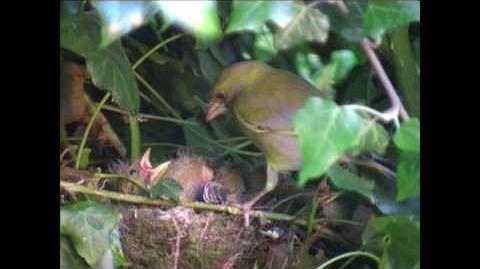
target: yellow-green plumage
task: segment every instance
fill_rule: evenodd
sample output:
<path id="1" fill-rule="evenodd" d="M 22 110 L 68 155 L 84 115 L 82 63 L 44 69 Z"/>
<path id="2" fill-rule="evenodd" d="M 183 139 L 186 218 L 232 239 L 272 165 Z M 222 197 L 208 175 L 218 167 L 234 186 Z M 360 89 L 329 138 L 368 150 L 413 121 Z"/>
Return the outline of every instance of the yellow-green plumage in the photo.
<path id="1" fill-rule="evenodd" d="M 246 206 L 251 206 L 266 193 L 274 188 L 278 180 L 278 171 L 298 170 L 302 163 L 302 157 L 294 131 L 293 124 L 293 119 L 295 115 L 305 104 L 309 98 L 315 96 L 322 97 L 320 92 L 300 77 L 284 70 L 276 69 L 258 61 L 248 61 L 231 65 L 222 72 L 216 82 L 211 93 L 209 110 L 207 116 L 207 120 L 211 120 L 224 111 L 224 106 L 232 111 L 241 129 L 265 155 L 267 162 L 267 181 L 265 189 Z"/>

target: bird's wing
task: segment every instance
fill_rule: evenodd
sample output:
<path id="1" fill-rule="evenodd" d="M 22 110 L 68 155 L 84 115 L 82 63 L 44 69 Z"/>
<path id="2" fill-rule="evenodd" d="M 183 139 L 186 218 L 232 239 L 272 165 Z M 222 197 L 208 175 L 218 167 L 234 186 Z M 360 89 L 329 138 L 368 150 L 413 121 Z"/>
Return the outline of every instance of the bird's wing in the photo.
<path id="1" fill-rule="evenodd" d="M 320 96 L 319 92 L 306 82 L 292 74 L 284 71 L 277 70 L 266 79 L 256 84 L 254 89 L 250 89 L 241 93 L 234 101 L 233 110 L 237 119 L 247 128 L 257 133 L 274 132 L 289 134 L 293 135 L 293 118 L 297 111 L 302 108 L 310 96 Z"/>

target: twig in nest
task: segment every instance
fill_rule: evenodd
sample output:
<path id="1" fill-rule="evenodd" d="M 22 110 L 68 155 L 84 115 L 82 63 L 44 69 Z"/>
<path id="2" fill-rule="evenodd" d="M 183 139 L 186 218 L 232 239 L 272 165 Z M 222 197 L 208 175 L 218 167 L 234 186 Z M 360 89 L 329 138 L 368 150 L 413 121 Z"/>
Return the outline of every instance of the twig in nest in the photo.
<path id="1" fill-rule="evenodd" d="M 180 249 L 181 233 L 180 229 L 176 220 L 174 216 L 172 215 L 170 215 L 170 217 L 175 227 L 177 235 L 176 234 L 176 239 L 174 257 L 174 263 L 172 269 L 177 269 L 178 265 L 178 262 L 180 254 Z"/>

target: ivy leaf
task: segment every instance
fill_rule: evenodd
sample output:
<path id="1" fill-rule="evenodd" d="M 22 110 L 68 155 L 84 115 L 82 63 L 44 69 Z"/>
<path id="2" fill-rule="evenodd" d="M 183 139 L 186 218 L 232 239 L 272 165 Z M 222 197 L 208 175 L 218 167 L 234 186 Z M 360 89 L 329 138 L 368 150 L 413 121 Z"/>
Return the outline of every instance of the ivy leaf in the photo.
<path id="1" fill-rule="evenodd" d="M 123 252 L 122 247 L 120 232 L 118 225 L 111 231 L 110 236 L 110 242 L 115 268 L 125 266 L 128 264 L 127 260 Z"/>
<path id="2" fill-rule="evenodd" d="M 262 26 L 268 21 L 272 21 L 282 27 L 289 23 L 298 11 L 295 5 L 290 1 L 233 1 L 232 10 L 229 23 L 225 33 L 229 34 L 234 32 L 245 31 L 261 32 Z"/>
<path id="3" fill-rule="evenodd" d="M 76 253 L 74 247 L 73 247 L 71 242 L 64 236 L 60 236 L 60 268 L 63 269 L 91 269 L 91 268 L 85 261 L 85 260 Z"/>
<path id="4" fill-rule="evenodd" d="M 274 58 L 278 52 L 275 46 L 274 45 L 274 39 L 273 35 L 269 29 L 265 26 L 264 27 L 265 31 L 259 34 L 257 34 L 255 39 L 254 46 L 254 54 L 255 58 L 260 60 L 264 62 L 268 62 Z"/>
<path id="5" fill-rule="evenodd" d="M 367 9 L 368 3 L 359 1 L 344 1 L 349 11 L 347 16 L 341 13 L 338 7 L 334 5 L 325 5 L 321 6 L 321 9 L 329 18 L 331 26 L 331 30 L 346 40 L 350 42 L 357 42 L 361 40 L 364 36 L 364 31 L 363 26 L 364 16 Z"/>
<path id="6" fill-rule="evenodd" d="M 352 51 L 348 50 L 340 50 L 332 53 L 332 59 L 330 63 L 323 68 L 314 73 L 312 77 L 313 84 L 319 89 L 328 89 L 345 78 L 357 63 L 357 59 L 355 55 Z"/>
<path id="7" fill-rule="evenodd" d="M 394 142 L 397 147 L 402 150 L 407 151 L 420 152 L 420 123 L 417 118 L 413 118 L 405 122 L 404 122 L 394 136 Z"/>
<path id="8" fill-rule="evenodd" d="M 384 2 L 375 2 L 369 3 L 367 11 L 364 20 L 364 29 L 366 34 L 373 37 L 381 36 L 387 30 L 401 26 L 407 25 L 411 22 L 418 21 L 420 20 L 420 5 L 419 1 L 386 1 Z"/>
<path id="9" fill-rule="evenodd" d="M 102 19 L 102 39 L 101 46 L 102 48 L 107 46 L 120 37 L 141 26 L 147 22 L 150 18 L 158 9 L 149 2 L 139 1 L 104 1 L 94 0 L 92 2 Z"/>
<path id="10" fill-rule="evenodd" d="M 303 185 L 309 180 L 319 176 L 326 172 L 337 160 L 340 156 L 357 145 L 362 127 L 362 119 L 355 111 L 346 107 L 339 107 L 333 101 L 327 100 L 323 100 L 317 97 L 312 97 L 307 102 L 303 109 L 298 112 L 294 119 L 295 132 L 298 136 L 300 148 L 302 152 L 304 164 L 299 174 L 299 184 Z"/>
<path id="11" fill-rule="evenodd" d="M 420 194 L 420 124 L 417 118 L 413 118 L 402 124 L 397 132 L 394 136 L 394 144 L 401 150 L 400 155 L 400 160 L 397 169 L 397 189 L 398 187 L 397 201 L 401 201 L 413 196 L 416 196 Z"/>
<path id="12" fill-rule="evenodd" d="M 419 153 L 411 152 L 401 152 L 400 157 L 399 163 L 397 169 L 397 189 L 398 187 L 397 201 L 402 201 L 410 197 L 420 195 L 420 157 Z"/>
<path id="13" fill-rule="evenodd" d="M 323 43 L 327 41 L 330 24 L 327 16 L 320 11 L 320 10 L 297 4 L 296 6 L 299 10 L 293 19 L 284 27 L 277 32 L 275 36 L 275 46 L 281 50 L 284 50 L 304 42 L 318 42 Z"/>
<path id="14" fill-rule="evenodd" d="M 87 11 L 79 11 L 72 7 L 71 2 L 63 1 L 61 2 L 60 27 L 60 46 L 65 49 L 67 49 L 85 57 L 87 53 L 95 52 L 99 48 L 101 41 L 101 19 L 98 13 L 94 10 L 86 12 Z"/>
<path id="15" fill-rule="evenodd" d="M 375 185 L 374 181 L 370 180 L 360 177 L 353 173 L 349 171 L 338 166 L 334 166 L 328 170 L 327 173 L 333 185 L 339 189 L 349 191 L 356 192 L 362 195 L 371 201 L 375 200 L 374 199 L 374 193 L 373 193 Z"/>
<path id="16" fill-rule="evenodd" d="M 387 147 L 390 141 L 390 137 L 388 133 L 383 126 L 376 121 L 372 119 L 367 119 L 363 118 L 363 128 L 360 137 L 358 147 L 355 148 L 359 151 L 373 151 L 379 154 L 384 154 Z"/>
<path id="17" fill-rule="evenodd" d="M 119 39 L 107 47 L 94 52 L 89 53 L 86 55 L 87 61 L 87 67 L 92 77 L 93 83 L 98 87 L 111 92 L 114 99 L 117 102 L 123 107 L 134 113 L 138 113 L 140 104 L 138 86 L 129 61 Z"/>
<path id="18" fill-rule="evenodd" d="M 153 1 L 162 11 L 165 18 L 179 24 L 181 26 L 192 32 L 202 40 L 207 41 L 218 39 L 221 35 L 220 23 L 216 8 L 216 1 Z"/>
<path id="19" fill-rule="evenodd" d="M 388 268 L 411 269 L 418 265 L 420 261 L 420 222 L 414 217 L 400 216 L 377 217 L 370 220 L 362 236 L 365 250 L 373 253 L 382 258 L 379 268 Z"/>
<path id="20" fill-rule="evenodd" d="M 163 179 L 153 186 L 150 190 L 150 194 L 152 198 L 165 198 L 174 200 L 178 200 L 178 199 L 181 194 L 183 190 L 182 186 L 176 181 L 172 179 Z"/>
<path id="21" fill-rule="evenodd" d="M 119 220 L 119 215 L 114 211 L 104 205 L 89 201 L 67 205 L 60 209 L 60 231 L 62 235 L 66 236 L 70 239 L 78 254 L 91 266 L 95 266 L 100 262 L 104 255 L 110 248 L 110 234 Z"/>

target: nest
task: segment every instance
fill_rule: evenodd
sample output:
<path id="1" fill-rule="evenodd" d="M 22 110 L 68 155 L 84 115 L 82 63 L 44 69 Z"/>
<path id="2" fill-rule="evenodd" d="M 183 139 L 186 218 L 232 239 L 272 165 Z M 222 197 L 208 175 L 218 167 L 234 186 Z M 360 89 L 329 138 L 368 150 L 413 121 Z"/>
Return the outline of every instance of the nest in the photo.
<path id="1" fill-rule="evenodd" d="M 245 228 L 242 219 L 224 214 L 216 214 L 209 212 L 195 213 L 192 209 L 177 207 L 168 210 L 146 207 L 129 206 L 118 208 L 123 217 L 120 227 L 125 256 L 131 265 L 127 268 L 143 269 L 150 268 L 176 268 L 180 269 L 199 268 L 219 269 L 242 268 L 253 268 L 254 264 L 265 260 L 265 240 L 259 239 L 253 227 Z"/>

